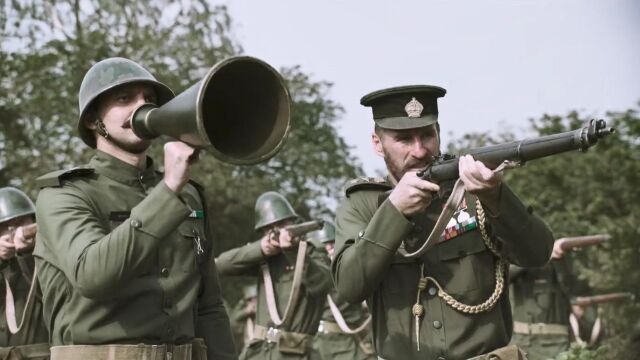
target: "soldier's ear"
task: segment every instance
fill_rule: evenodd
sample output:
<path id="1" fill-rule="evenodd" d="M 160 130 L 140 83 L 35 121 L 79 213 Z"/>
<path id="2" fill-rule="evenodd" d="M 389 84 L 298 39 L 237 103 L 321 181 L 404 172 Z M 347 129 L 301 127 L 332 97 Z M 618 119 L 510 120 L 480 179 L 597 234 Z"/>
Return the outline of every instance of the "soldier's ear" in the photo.
<path id="1" fill-rule="evenodd" d="M 373 149 L 376 154 L 382 157 L 384 157 L 384 153 L 381 139 L 377 132 L 373 132 L 371 136 Z"/>
<path id="2" fill-rule="evenodd" d="M 84 118 L 84 126 L 89 129 L 95 131 L 97 126 L 96 123 L 97 118 L 98 120 L 98 114 L 95 108 L 95 106 L 91 106 L 91 108 L 87 110 L 87 114 Z"/>

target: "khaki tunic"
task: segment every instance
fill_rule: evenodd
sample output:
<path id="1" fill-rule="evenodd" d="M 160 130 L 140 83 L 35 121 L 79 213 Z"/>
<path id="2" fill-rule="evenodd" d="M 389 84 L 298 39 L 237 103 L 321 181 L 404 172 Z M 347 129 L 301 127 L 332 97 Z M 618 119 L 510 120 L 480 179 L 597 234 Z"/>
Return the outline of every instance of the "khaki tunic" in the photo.
<path id="1" fill-rule="evenodd" d="M 435 200 L 425 212 L 409 219 L 399 212 L 384 194 L 392 187 L 388 184 L 368 184 L 350 189 L 350 195 L 341 203 L 336 216 L 336 255 L 332 265 L 332 272 L 338 293 L 353 304 L 366 299 L 373 316 L 374 343 L 379 357 L 386 359 L 463 359 L 486 353 L 508 344 L 512 330 L 512 321 L 508 295 L 506 289 L 495 306 L 488 311 L 477 314 L 466 314 L 454 309 L 441 299 L 432 283 L 422 293 L 419 303 L 425 307 L 425 314 L 420 323 L 420 352 L 417 351 L 415 325 L 412 307 L 416 301 L 417 287 L 420 276 L 420 264 L 424 264 L 425 275 L 435 278 L 449 294 L 465 304 L 474 305 L 484 302 L 493 292 L 495 285 L 495 258 L 485 245 L 478 230 L 470 231 L 438 244 L 419 259 L 406 259 L 395 253 L 404 239 L 408 246 L 417 246 L 427 237 L 441 210 L 442 202 Z M 500 190 L 499 213 L 496 217 L 487 216 L 488 229 L 491 237 L 500 243 L 504 257 L 510 262 L 523 266 L 542 266 L 549 260 L 553 241 L 552 235 L 544 223 L 530 212 L 504 184 Z M 468 201 L 470 215 L 474 217 L 473 201 Z"/>
<path id="2" fill-rule="evenodd" d="M 196 337 L 204 338 L 210 359 L 236 359 L 229 322 L 222 300 L 218 278 L 210 248 L 211 235 L 206 225 L 202 199 L 194 185 L 188 184 L 178 196 L 169 189 L 148 158 L 148 168 L 142 171 L 107 154 L 98 151 L 82 173 L 67 172 L 59 175 L 57 185 L 46 175 L 40 182 L 53 185 L 41 190 L 36 204 L 39 229 L 34 253 L 38 267 L 38 275 L 43 293 L 44 316 L 49 326 L 51 345 L 98 344 L 133 344 L 188 343 Z"/>
<path id="3" fill-rule="evenodd" d="M 279 314 L 283 316 L 291 289 L 293 280 L 294 267 L 297 250 L 288 250 L 283 253 L 270 257 L 264 257 L 260 247 L 260 240 L 241 247 L 224 252 L 216 260 L 217 267 L 222 275 L 235 275 L 256 276 L 258 280 L 258 302 L 256 314 L 256 324 L 269 328 L 274 326 L 269 316 L 265 293 L 259 264 L 266 262 L 269 267 Z M 312 335 L 316 333 L 323 311 L 327 293 L 332 286 L 328 259 L 324 253 L 309 243 L 307 251 L 301 286 L 300 294 L 290 321 L 278 328 L 285 331 Z M 294 354 L 282 349 L 276 344 L 254 339 L 246 345 L 240 359 L 307 359 L 316 356 L 312 352 L 311 341 L 309 341 L 303 355 Z"/>
<path id="4" fill-rule="evenodd" d="M 48 334 L 42 314 L 42 307 L 41 294 L 38 287 L 33 295 L 33 306 L 28 323 L 23 324 L 22 329 L 16 334 L 11 334 L 8 327 L 6 318 L 5 297 L 6 290 L 4 277 L 6 276 L 10 284 L 14 299 L 16 322 L 20 324 L 22 315 L 25 307 L 31 285 L 30 283 L 34 268 L 34 261 L 32 255 L 27 254 L 23 255 L 18 255 L 6 261 L 0 260 L 0 286 L 3 290 L 0 293 L 0 300 L 3 304 L 0 308 L 0 359 L 3 359 L 3 352 L 11 347 L 32 344 L 46 344 L 48 341 Z M 21 261 L 25 267 L 31 271 L 31 273 L 25 274 L 20 266 L 19 261 Z M 43 359 L 47 357 L 40 357 L 37 359 Z"/>

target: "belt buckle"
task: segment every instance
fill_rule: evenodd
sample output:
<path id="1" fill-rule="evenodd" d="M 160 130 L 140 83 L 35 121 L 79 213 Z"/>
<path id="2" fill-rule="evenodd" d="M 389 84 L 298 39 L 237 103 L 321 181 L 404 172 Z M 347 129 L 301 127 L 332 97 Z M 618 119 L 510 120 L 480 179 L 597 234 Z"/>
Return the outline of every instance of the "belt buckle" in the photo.
<path id="1" fill-rule="evenodd" d="M 277 343 L 280 331 L 280 330 L 276 328 L 270 327 L 267 331 L 266 335 L 266 339 L 268 343 Z"/>

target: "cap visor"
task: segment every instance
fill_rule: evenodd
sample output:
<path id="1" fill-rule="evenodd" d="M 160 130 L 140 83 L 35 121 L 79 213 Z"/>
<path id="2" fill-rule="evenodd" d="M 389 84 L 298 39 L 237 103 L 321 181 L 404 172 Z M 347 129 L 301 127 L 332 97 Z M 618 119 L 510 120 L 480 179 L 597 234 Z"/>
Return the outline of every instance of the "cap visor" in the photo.
<path id="1" fill-rule="evenodd" d="M 397 130 L 417 128 L 428 126 L 437 123 L 437 115 L 428 115 L 423 117 L 418 118 L 400 117 L 394 117 L 378 119 L 374 119 L 375 123 L 380 127 L 386 129 L 390 129 Z"/>

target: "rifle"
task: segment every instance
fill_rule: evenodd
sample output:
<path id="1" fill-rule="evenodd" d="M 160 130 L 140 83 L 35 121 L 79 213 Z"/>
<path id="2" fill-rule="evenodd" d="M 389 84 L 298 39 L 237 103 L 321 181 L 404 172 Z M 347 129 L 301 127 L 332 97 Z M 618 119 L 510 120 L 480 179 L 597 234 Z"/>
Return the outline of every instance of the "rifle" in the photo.
<path id="1" fill-rule="evenodd" d="M 622 301 L 633 300 L 635 296 L 631 293 L 625 292 L 620 292 L 616 293 L 611 293 L 592 296 L 580 297 L 573 298 L 571 302 L 572 305 L 585 306 L 601 304 L 605 303 Z"/>
<path id="2" fill-rule="evenodd" d="M 320 220 L 314 220 L 296 224 L 287 226 L 281 229 L 274 229 L 273 232 L 275 236 L 279 236 L 279 232 L 282 230 L 288 231 L 292 237 L 298 237 L 306 234 L 313 231 L 322 229 L 323 225 L 324 225 L 324 221 Z"/>
<path id="3" fill-rule="evenodd" d="M 558 239 L 559 245 L 561 249 L 567 251 L 576 248 L 580 248 L 592 245 L 596 245 L 611 239 L 611 236 L 607 234 L 602 234 L 600 235 L 592 235 L 572 237 L 567 237 Z"/>
<path id="4" fill-rule="evenodd" d="M 482 147 L 468 150 L 461 154 L 469 154 L 489 168 L 493 170 L 506 161 L 522 164 L 528 161 L 573 150 L 585 151 L 590 147 L 596 144 L 598 140 L 615 132 L 615 128 L 607 127 L 606 120 L 590 120 L 586 126 L 572 131 L 549 135 L 541 137 Z M 424 180 L 438 183 L 457 179 L 459 175 L 458 170 L 458 159 L 455 155 L 445 154 L 434 158 L 432 163 L 416 174 Z"/>

